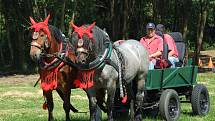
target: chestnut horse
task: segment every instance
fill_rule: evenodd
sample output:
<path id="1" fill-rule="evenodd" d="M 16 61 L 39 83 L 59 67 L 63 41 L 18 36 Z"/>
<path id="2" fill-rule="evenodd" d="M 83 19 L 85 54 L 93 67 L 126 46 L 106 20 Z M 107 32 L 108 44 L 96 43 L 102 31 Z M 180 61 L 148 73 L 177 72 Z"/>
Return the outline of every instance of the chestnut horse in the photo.
<path id="1" fill-rule="evenodd" d="M 76 79 L 77 73 L 77 69 L 69 66 L 54 56 L 54 54 L 58 53 L 62 56 L 67 57 L 74 63 L 76 59 L 74 54 L 71 50 L 71 48 L 69 44 L 62 35 L 62 33 L 55 27 L 47 24 L 49 20 L 50 16 L 49 14 L 48 17 L 42 22 L 35 22 L 30 16 L 30 20 L 32 25 L 30 28 L 32 33 L 31 34 L 32 39 L 30 51 L 30 56 L 34 61 L 38 63 L 39 67 L 39 72 L 41 81 L 41 85 L 40 85 L 43 90 L 43 94 L 45 98 L 45 102 L 44 109 L 47 105 L 48 111 L 48 121 L 50 121 L 54 120 L 53 117 L 53 111 L 54 105 L 53 101 L 52 92 L 54 90 L 56 90 L 64 102 L 63 103 L 63 107 L 65 111 L 66 115 L 66 121 L 70 121 L 69 113 L 71 109 L 74 112 L 79 112 L 70 104 L 70 100 L 71 88 L 75 88 L 73 83 L 72 85 L 72 82 Z"/>

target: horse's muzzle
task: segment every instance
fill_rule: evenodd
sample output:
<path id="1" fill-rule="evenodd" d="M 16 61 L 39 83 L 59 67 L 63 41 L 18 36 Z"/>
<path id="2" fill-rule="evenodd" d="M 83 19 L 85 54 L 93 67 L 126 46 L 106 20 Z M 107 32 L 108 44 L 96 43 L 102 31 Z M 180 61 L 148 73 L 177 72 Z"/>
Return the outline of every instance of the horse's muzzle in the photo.
<path id="1" fill-rule="evenodd" d="M 78 48 L 76 52 L 77 54 L 77 62 L 80 64 L 86 64 L 88 56 L 89 56 L 89 54 L 87 50 L 81 47 L 82 48 Z"/>
<path id="2" fill-rule="evenodd" d="M 86 53 L 79 52 L 77 55 L 77 62 L 80 64 L 86 64 L 87 60 L 87 56 L 88 57 Z"/>
<path id="3" fill-rule="evenodd" d="M 30 53 L 30 55 L 31 59 L 35 62 L 39 62 L 39 61 L 41 57 L 41 51 L 37 51 L 33 53 Z"/>

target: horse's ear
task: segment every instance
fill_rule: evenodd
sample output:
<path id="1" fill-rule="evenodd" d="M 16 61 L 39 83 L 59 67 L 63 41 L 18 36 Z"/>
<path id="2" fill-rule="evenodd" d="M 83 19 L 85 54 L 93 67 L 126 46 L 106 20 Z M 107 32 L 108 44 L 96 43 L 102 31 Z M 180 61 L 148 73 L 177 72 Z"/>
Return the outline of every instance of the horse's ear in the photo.
<path id="1" fill-rule="evenodd" d="M 50 19 L 50 14 L 49 14 L 44 21 L 45 24 L 48 25 L 49 17 Z"/>
<path id="2" fill-rule="evenodd" d="M 29 17 L 32 25 L 36 24 L 36 23 L 32 17 Z"/>
<path id="3" fill-rule="evenodd" d="M 95 26 L 96 22 L 94 21 L 88 28 L 89 31 L 91 31 L 94 26 Z"/>
<path id="4" fill-rule="evenodd" d="M 77 27 L 73 22 L 73 20 L 70 21 L 70 25 L 73 29 L 74 27 L 74 30 L 76 30 L 80 27 Z"/>

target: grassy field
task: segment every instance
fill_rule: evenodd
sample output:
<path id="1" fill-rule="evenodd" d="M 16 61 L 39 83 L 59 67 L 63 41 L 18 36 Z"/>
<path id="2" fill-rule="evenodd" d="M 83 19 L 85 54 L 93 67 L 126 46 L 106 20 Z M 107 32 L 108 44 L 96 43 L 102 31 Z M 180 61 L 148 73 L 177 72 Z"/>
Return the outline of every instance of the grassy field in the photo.
<path id="1" fill-rule="evenodd" d="M 42 91 L 39 87 L 33 87 L 34 83 L 38 76 L 36 75 L 30 75 L 26 76 L 22 75 L 15 75 L 17 76 L 1 77 L 0 80 L 0 121 L 47 121 L 47 110 L 43 110 L 42 107 L 43 102 Z M 208 88 L 210 93 L 211 103 L 211 109 L 209 115 L 202 117 L 192 115 L 191 104 L 182 104 L 182 112 L 179 121 L 192 121 L 196 120 L 201 121 L 215 121 L 215 116 L 214 118 L 215 113 L 214 108 L 215 100 L 214 102 L 215 94 L 215 73 L 209 73 L 205 74 L 198 74 L 198 83 L 204 83 Z M 79 111 L 88 112 L 84 113 L 77 114 L 71 113 L 71 119 L 74 121 L 85 121 L 89 120 L 88 101 L 86 96 L 84 92 L 79 89 L 75 89 L 77 90 L 72 90 L 71 102 Z M 62 106 L 62 102 L 60 98 L 54 90 L 54 102 L 55 106 L 54 111 L 54 118 L 58 121 L 65 121 L 65 114 Z M 145 118 L 144 121 L 156 121 L 154 120 L 161 121 L 160 117 L 156 118 Z M 106 116 L 107 115 L 103 114 L 103 120 L 107 120 Z"/>

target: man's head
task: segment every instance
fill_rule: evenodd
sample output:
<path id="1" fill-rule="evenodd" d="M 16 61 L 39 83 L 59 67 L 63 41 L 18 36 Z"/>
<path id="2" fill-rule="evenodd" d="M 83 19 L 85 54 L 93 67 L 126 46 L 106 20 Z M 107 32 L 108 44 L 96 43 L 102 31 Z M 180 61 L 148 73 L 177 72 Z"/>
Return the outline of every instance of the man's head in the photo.
<path id="1" fill-rule="evenodd" d="M 147 35 L 147 36 L 151 38 L 152 37 L 155 35 L 155 27 L 154 23 L 149 23 L 146 25 Z"/>
<path id="2" fill-rule="evenodd" d="M 158 24 L 156 27 L 156 31 L 159 31 L 163 33 L 165 32 L 165 26 L 161 24 Z"/>

